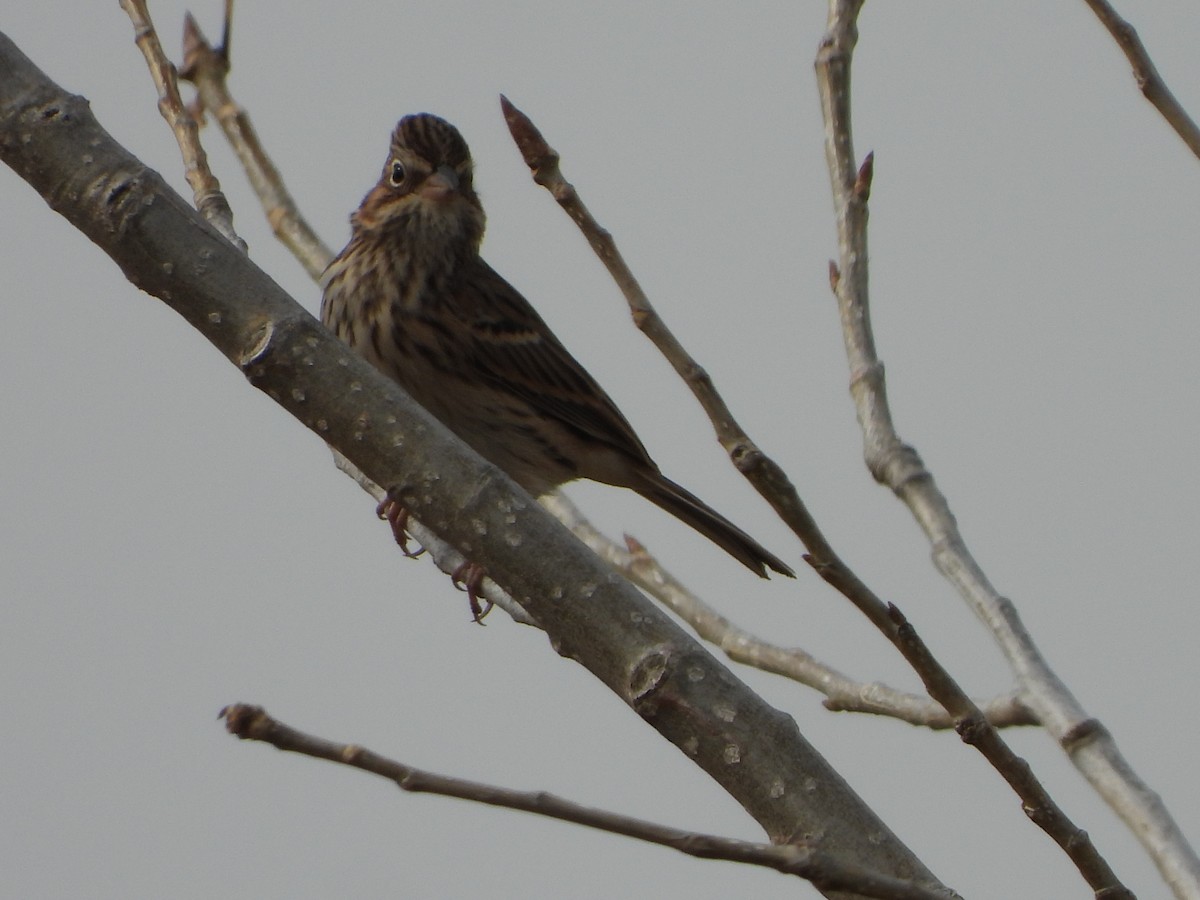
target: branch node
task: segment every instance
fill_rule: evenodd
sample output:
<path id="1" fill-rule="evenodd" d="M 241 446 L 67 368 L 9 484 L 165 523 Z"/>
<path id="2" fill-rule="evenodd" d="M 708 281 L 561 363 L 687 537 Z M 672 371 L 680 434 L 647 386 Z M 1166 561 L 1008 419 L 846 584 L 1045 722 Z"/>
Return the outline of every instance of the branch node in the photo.
<path id="1" fill-rule="evenodd" d="M 246 374 L 250 374 L 249 370 L 262 362 L 268 352 L 275 335 L 274 323 L 269 321 L 264 323 L 252 333 L 251 339 L 247 348 L 239 361 L 239 365 Z"/>
<path id="2" fill-rule="evenodd" d="M 1108 735 L 1107 730 L 1100 721 L 1093 717 L 1089 717 L 1075 724 L 1066 730 L 1058 741 L 1069 756 L 1082 747 Z"/>
<path id="3" fill-rule="evenodd" d="M 243 740 L 266 740 L 271 728 L 273 721 L 261 706 L 244 704 L 231 704 L 221 710 L 217 718 L 225 718 L 226 728 L 229 733 Z"/>
<path id="4" fill-rule="evenodd" d="M 669 648 L 665 646 L 658 646 L 645 653 L 635 664 L 630 672 L 628 690 L 631 703 L 644 715 L 643 707 L 660 688 L 666 683 L 671 665 L 671 656 Z"/>

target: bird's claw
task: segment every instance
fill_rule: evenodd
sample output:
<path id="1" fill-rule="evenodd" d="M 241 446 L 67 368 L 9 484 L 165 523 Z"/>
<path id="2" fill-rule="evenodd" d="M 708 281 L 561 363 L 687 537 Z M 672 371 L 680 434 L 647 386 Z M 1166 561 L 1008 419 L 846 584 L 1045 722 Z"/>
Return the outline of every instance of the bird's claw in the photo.
<path id="1" fill-rule="evenodd" d="M 480 605 L 480 592 L 485 574 L 483 567 L 475 563 L 468 561 L 458 566 L 451 575 L 452 582 L 458 589 L 466 592 L 474 623 L 483 624 L 484 619 L 494 607 L 494 602 L 483 597 L 485 605 Z"/>
<path id="2" fill-rule="evenodd" d="M 410 517 L 410 513 L 408 509 L 389 495 L 379 503 L 376 509 L 376 513 L 379 518 L 388 521 L 396 542 L 406 557 L 415 558 L 426 552 L 424 547 L 420 547 L 415 551 L 411 550 L 409 546 L 410 535 L 407 529 L 407 523 Z"/>

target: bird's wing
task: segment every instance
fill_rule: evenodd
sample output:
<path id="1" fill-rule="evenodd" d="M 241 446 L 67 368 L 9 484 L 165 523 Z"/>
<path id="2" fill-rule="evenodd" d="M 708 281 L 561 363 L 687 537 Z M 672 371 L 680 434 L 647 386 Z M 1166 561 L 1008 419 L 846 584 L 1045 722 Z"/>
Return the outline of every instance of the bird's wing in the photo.
<path id="1" fill-rule="evenodd" d="M 458 350 L 480 379 L 502 391 L 516 395 L 538 412 L 641 463 L 656 469 L 641 441 L 609 396 L 566 349 L 524 297 L 486 263 L 479 259 L 453 292 L 455 313 L 462 321 L 464 334 L 471 335 Z"/>

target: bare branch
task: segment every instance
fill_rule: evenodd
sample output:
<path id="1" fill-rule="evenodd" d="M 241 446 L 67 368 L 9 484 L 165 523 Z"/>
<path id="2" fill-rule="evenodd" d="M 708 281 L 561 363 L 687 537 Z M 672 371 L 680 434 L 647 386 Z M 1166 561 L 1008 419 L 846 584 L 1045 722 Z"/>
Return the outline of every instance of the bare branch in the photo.
<path id="1" fill-rule="evenodd" d="M 1160 113 L 1196 156 L 1200 158 L 1200 130 L 1164 82 L 1133 26 L 1119 16 L 1107 0 L 1084 0 L 1112 36 L 1131 64 L 1137 84 L 1144 96 Z"/>
<path id="2" fill-rule="evenodd" d="M 948 504 L 915 449 L 901 442 L 891 418 L 882 364 L 877 355 L 871 328 L 868 291 L 867 202 L 872 167 L 870 157 L 861 169 L 856 165 L 852 139 L 850 107 L 850 72 L 861 0 L 830 0 L 829 27 L 818 51 L 816 69 L 825 124 L 825 142 L 837 220 L 839 264 L 831 264 L 831 285 L 837 298 L 850 374 L 850 390 L 864 438 L 864 454 L 869 471 L 906 504 L 932 544 L 935 564 L 991 631 L 1016 674 L 1024 702 L 1067 751 L 1073 762 L 1137 835 L 1179 897 L 1200 897 L 1200 863 L 1160 800 L 1134 773 L 1105 729 L 1089 730 L 1088 741 L 1071 741 L 1071 736 L 1093 721 L 1045 661 L 1021 621 L 1012 603 L 998 594 L 967 549 Z"/>
<path id="3" fill-rule="evenodd" d="M 268 715 L 262 707 L 236 703 L 220 711 L 229 732 L 242 739 L 268 743 L 278 749 L 353 767 L 389 779 L 404 791 L 430 793 L 553 818 L 671 848 L 696 858 L 725 860 L 764 867 L 806 879 L 823 891 L 853 891 L 856 895 L 887 900 L 943 900 L 957 895 L 935 886 L 926 887 L 872 872 L 834 859 L 814 845 L 795 843 L 777 845 L 750 842 L 687 831 L 575 803 L 544 791 L 522 792 L 426 771 L 383 757 L 358 745 L 340 744 L 298 731 Z"/>
<path id="4" fill-rule="evenodd" d="M 214 116 L 242 165 L 276 236 L 295 256 L 314 280 L 319 280 L 333 255 L 304 219 L 279 173 L 260 142 L 247 114 L 234 100 L 227 87 L 227 76 L 230 70 L 231 10 L 232 0 L 228 0 L 222 48 L 215 49 L 209 44 L 191 14 L 186 15 L 184 29 L 184 64 L 180 76 L 195 85 L 199 96 L 199 109 L 206 109 Z"/>
<path id="5" fill-rule="evenodd" d="M 175 136 L 183 158 L 186 178 L 193 191 L 196 208 L 223 235 L 245 253 L 246 244 L 234 231 L 232 212 L 216 178 L 209 168 L 206 154 L 200 142 L 195 118 L 186 109 L 179 93 L 176 69 L 163 52 L 144 0 L 121 0 L 121 5 L 133 23 L 136 43 L 145 58 L 159 95 L 158 107 Z"/>

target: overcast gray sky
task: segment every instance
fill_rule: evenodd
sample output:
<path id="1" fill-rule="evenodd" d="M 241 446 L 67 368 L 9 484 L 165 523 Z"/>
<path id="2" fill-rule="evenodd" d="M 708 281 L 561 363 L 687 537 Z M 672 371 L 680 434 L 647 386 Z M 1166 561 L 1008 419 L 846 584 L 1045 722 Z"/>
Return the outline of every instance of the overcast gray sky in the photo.
<path id="1" fill-rule="evenodd" d="M 5 598 L 0 607 L 0 895 L 16 897 L 795 897 L 816 893 L 774 873 L 688 859 L 617 837 L 439 798 L 406 796 L 367 776 L 233 741 L 214 718 L 226 702 L 255 701 L 299 728 L 362 744 L 415 765 L 518 788 L 534 788 L 683 827 L 757 840 L 762 834 L 741 809 L 579 667 L 554 655 L 543 636 L 494 614 L 486 629 L 470 626 L 465 601 L 428 562 L 402 559 L 366 497 L 334 469 L 322 444 L 263 396 L 169 309 L 130 286 L 114 266 L 7 169 L 0 171 L 5 325 L 0 331 L 0 570 Z M 901 436 L 918 447 L 950 498 L 968 541 L 998 588 L 1015 602 L 1051 661 L 1195 839 L 1200 829 L 1195 757 L 1200 505 L 1196 355 L 1200 167 L 1136 90 L 1126 62 L 1082 2 L 867 4 L 854 69 L 856 149 L 877 152 L 871 226 L 873 315 Z M 236 17 L 233 87 L 311 222 L 333 247 L 346 241 L 348 215 L 378 174 L 396 118 L 425 109 L 455 121 L 471 144 L 489 223 L 484 256 L 527 295 L 626 412 L 663 468 L 795 565 L 801 550 L 727 464 L 692 399 L 629 322 L 622 301 L 569 221 L 528 178 L 497 111 L 501 90 L 536 119 L 593 211 L 613 233 L 663 315 L 713 376 L 753 436 L 784 465 L 845 557 L 879 593 L 900 605 L 970 691 L 1004 692 L 1012 680 L 983 630 L 932 568 L 917 526 L 864 469 L 826 264 L 836 250 L 812 60 L 825 21 L 824 3 L 392 3 L 303 3 L 243 4 Z M 752 672 L 740 672 L 799 727 L 942 879 L 971 898 L 1088 896 L 1065 857 L 1028 822 L 1002 781 L 952 735 L 823 710 L 814 692 Z M 687 528 L 626 491 L 583 485 L 570 492 L 602 528 L 634 533 L 725 613 L 781 643 L 801 645 L 849 674 L 915 689 L 915 679 L 873 629 L 813 576 L 761 584 Z M 87 97 L 105 128 L 186 194 L 181 167 L 127 19 L 115 3 L 9 2 L 1 26 L 58 83 Z M 1147 898 L 1167 894 L 1144 854 L 1041 731 L 1009 736 L 1131 887 Z M 1200 11 L 1162 0 L 1124 5 L 1182 103 L 1200 114 Z M 272 238 L 219 134 L 209 128 L 205 141 L 255 260 L 315 313 L 320 292 Z M 155 1 L 153 15 L 176 54 L 184 3 Z M 217 35 L 221 3 L 190 1 L 204 29 Z"/>

